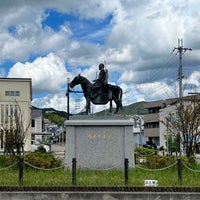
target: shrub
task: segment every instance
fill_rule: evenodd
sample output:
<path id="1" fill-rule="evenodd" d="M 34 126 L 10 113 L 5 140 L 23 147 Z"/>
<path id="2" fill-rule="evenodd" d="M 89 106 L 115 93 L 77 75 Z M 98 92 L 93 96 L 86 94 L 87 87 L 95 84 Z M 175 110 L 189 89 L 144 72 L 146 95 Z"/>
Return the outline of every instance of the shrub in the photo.
<path id="1" fill-rule="evenodd" d="M 134 150 L 135 154 L 138 156 L 148 156 L 154 154 L 155 150 L 153 149 L 141 147 L 136 147 Z"/>
<path id="2" fill-rule="evenodd" d="M 150 168 L 151 169 L 158 169 L 167 167 L 174 163 L 176 161 L 176 157 L 172 156 L 168 156 L 154 155 L 155 156 L 147 157 L 147 162 L 145 163 L 146 167 Z"/>
<path id="3" fill-rule="evenodd" d="M 0 167 L 2 168 L 7 167 L 15 163 L 16 162 L 18 162 L 20 156 L 14 155 L 16 156 L 10 155 L 0 155 Z"/>
<path id="4" fill-rule="evenodd" d="M 59 159 L 54 157 L 52 154 L 39 152 L 34 152 L 29 154 L 28 154 L 24 156 L 24 160 L 31 165 L 41 168 L 45 168 L 49 169 L 58 167 L 62 166 L 62 161 Z M 0 168 L 8 167 L 9 166 L 19 161 L 20 156 L 16 155 L 12 156 L 4 155 L 0 155 Z"/>
<path id="5" fill-rule="evenodd" d="M 197 165 L 197 161 L 195 156 L 185 157 L 187 156 L 181 156 L 182 161 L 186 164 L 186 165 L 191 166 Z"/>
<path id="6" fill-rule="evenodd" d="M 146 162 L 146 157 L 151 156 L 155 154 L 155 150 L 153 149 L 141 147 L 136 147 L 134 150 L 135 155 L 136 159 L 135 160 L 137 165 L 137 163 L 141 163 Z"/>
<path id="7" fill-rule="evenodd" d="M 49 169 L 58 167 L 62 165 L 62 161 L 60 159 L 56 158 L 51 154 L 38 152 L 34 152 L 32 153 L 31 153 L 25 156 L 25 161 L 32 165 L 40 168 L 44 168 Z"/>
<path id="8" fill-rule="evenodd" d="M 173 156 L 166 156 L 156 155 L 152 155 L 154 156 L 146 157 L 146 161 L 143 165 L 144 167 L 152 169 L 159 169 L 167 167 L 171 165 L 176 162 L 179 157 Z M 197 164 L 195 156 L 190 156 L 192 157 L 188 158 L 185 156 L 181 156 L 182 161 L 189 166 L 195 166 L 193 165 Z"/>

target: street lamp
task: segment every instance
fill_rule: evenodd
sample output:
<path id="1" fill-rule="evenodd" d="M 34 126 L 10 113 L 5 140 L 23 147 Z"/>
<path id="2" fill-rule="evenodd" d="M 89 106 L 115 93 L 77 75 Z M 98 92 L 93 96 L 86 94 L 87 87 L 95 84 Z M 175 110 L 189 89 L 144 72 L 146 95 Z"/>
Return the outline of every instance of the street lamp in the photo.
<path id="1" fill-rule="evenodd" d="M 67 79 L 67 94 L 66 92 L 67 100 L 67 120 L 69 120 L 69 99 L 70 87 L 69 86 L 70 80 L 69 76 Z"/>

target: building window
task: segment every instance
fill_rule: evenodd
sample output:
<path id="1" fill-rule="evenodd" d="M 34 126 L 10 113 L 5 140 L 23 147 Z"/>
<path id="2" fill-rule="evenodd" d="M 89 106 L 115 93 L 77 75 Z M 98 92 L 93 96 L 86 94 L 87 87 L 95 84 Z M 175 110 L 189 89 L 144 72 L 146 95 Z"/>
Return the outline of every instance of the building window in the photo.
<path id="1" fill-rule="evenodd" d="M 153 108 L 149 108 L 148 111 L 149 114 L 154 113 L 159 113 L 160 107 L 155 107 Z"/>
<path id="2" fill-rule="evenodd" d="M 159 128 L 159 123 L 157 122 L 153 122 L 151 123 L 147 123 L 145 124 L 145 128 Z"/>
<path id="3" fill-rule="evenodd" d="M 9 113 L 9 105 L 6 105 L 5 108 L 5 123 L 8 123 Z"/>
<path id="4" fill-rule="evenodd" d="M 5 91 L 5 96 L 20 96 L 20 91 Z"/>
<path id="5" fill-rule="evenodd" d="M 32 119 L 32 127 L 35 127 L 35 121 L 36 120 Z"/>

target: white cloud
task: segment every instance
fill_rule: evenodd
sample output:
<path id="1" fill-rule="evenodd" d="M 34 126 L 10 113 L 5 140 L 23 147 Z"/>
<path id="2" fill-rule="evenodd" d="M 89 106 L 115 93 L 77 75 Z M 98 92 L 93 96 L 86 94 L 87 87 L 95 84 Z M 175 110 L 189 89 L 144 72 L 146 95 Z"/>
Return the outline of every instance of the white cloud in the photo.
<path id="1" fill-rule="evenodd" d="M 33 92 L 36 94 L 45 93 L 60 92 L 61 89 L 63 84 L 66 84 L 66 79 L 67 75 L 64 61 L 53 53 L 49 53 L 46 57 L 39 57 L 31 63 L 30 62 L 22 63 L 16 63 L 10 70 L 9 75 L 8 73 L 8 78 L 18 77 L 21 78 L 32 78 Z"/>
<path id="2" fill-rule="evenodd" d="M 7 77 L 31 77 L 33 80 L 33 89 L 35 94 L 44 93 L 49 93 L 52 95 L 38 99 L 46 106 L 60 106 L 64 108 L 65 97 L 60 92 L 66 81 L 66 76 L 72 77 L 80 73 L 92 80 L 94 79 L 98 70 L 98 64 L 106 60 L 110 78 L 116 72 L 122 74 L 115 80 L 115 84 L 121 84 L 124 91 L 131 90 L 131 92 L 124 94 L 123 100 L 125 104 L 143 99 L 146 100 L 166 98 L 173 93 L 174 87 L 168 81 L 172 82 L 177 79 L 178 63 L 178 56 L 173 56 L 169 57 L 174 47 L 177 47 L 177 38 L 183 38 L 185 47 L 193 48 L 193 52 L 186 52 L 183 56 L 183 70 L 185 75 L 190 83 L 195 84 L 199 88 L 199 77 L 198 73 L 199 65 L 200 37 L 199 2 L 195 0 L 184 1 L 184 0 L 171 1 L 167 0 L 115 0 L 111 1 L 103 0 L 96 0 L 56 1 L 52 0 L 46 1 L 25 0 L 19 1 L 8 0 L 0 2 L 0 44 L 2 48 L 0 50 L 0 63 L 6 60 L 19 61 L 10 70 Z M 100 45 L 73 38 L 74 34 L 66 20 L 60 27 L 60 31 L 56 31 L 49 27 L 43 27 L 42 22 L 47 16 L 46 9 L 53 9 L 59 12 L 71 14 L 74 13 L 78 19 L 103 19 L 110 14 L 113 17 L 108 27 L 100 29 L 95 32 L 90 33 L 90 37 L 96 37 L 100 34 L 106 36 L 105 43 Z M 24 62 L 29 59 L 31 55 L 41 55 L 45 56 L 36 58 L 33 62 Z M 80 109 L 84 109 L 84 99 L 82 99 Z M 68 73 L 66 70 L 64 60 L 69 68 Z M 0 75 L 5 74 L 5 70 L 1 69 Z M 39 105 L 37 98 L 33 100 Z M 100 107 L 95 106 L 94 109 L 100 109 Z M 87 38 L 88 34 L 83 37 Z M 59 101 L 63 100 L 63 104 Z"/>
<path id="3" fill-rule="evenodd" d="M 176 88 L 174 88 L 174 85 L 169 86 L 167 83 L 163 82 L 156 82 L 152 83 L 148 83 L 137 85 L 137 87 L 136 87 L 138 92 L 144 94 L 145 100 L 148 101 L 156 100 L 165 99 L 176 97 L 178 96 L 177 93 Z"/>
<path id="4" fill-rule="evenodd" d="M 53 108 L 57 110 L 60 110 L 67 111 L 67 101 L 66 97 L 63 92 L 63 94 L 60 94 L 48 95 L 42 98 L 35 98 L 33 99 L 32 104 L 33 105 L 36 107 L 41 108 Z"/>

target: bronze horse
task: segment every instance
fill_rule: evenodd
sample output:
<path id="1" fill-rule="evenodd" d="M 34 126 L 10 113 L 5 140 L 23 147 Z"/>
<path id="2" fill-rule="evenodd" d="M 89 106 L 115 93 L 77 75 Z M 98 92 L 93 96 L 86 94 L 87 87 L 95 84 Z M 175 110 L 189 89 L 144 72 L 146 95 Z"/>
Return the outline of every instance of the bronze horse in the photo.
<path id="1" fill-rule="evenodd" d="M 112 100 L 114 100 L 116 107 L 115 114 L 117 114 L 122 107 L 122 89 L 118 86 L 116 86 L 109 84 L 106 85 L 106 88 L 101 88 L 98 90 L 94 90 L 93 85 L 88 79 L 84 77 L 79 74 L 79 75 L 74 78 L 69 84 L 70 87 L 72 88 L 77 85 L 80 84 L 84 94 L 84 96 L 86 100 L 86 114 L 89 114 L 90 112 L 90 102 L 91 102 L 96 105 L 104 105 L 110 102 L 110 113 L 112 110 Z"/>

